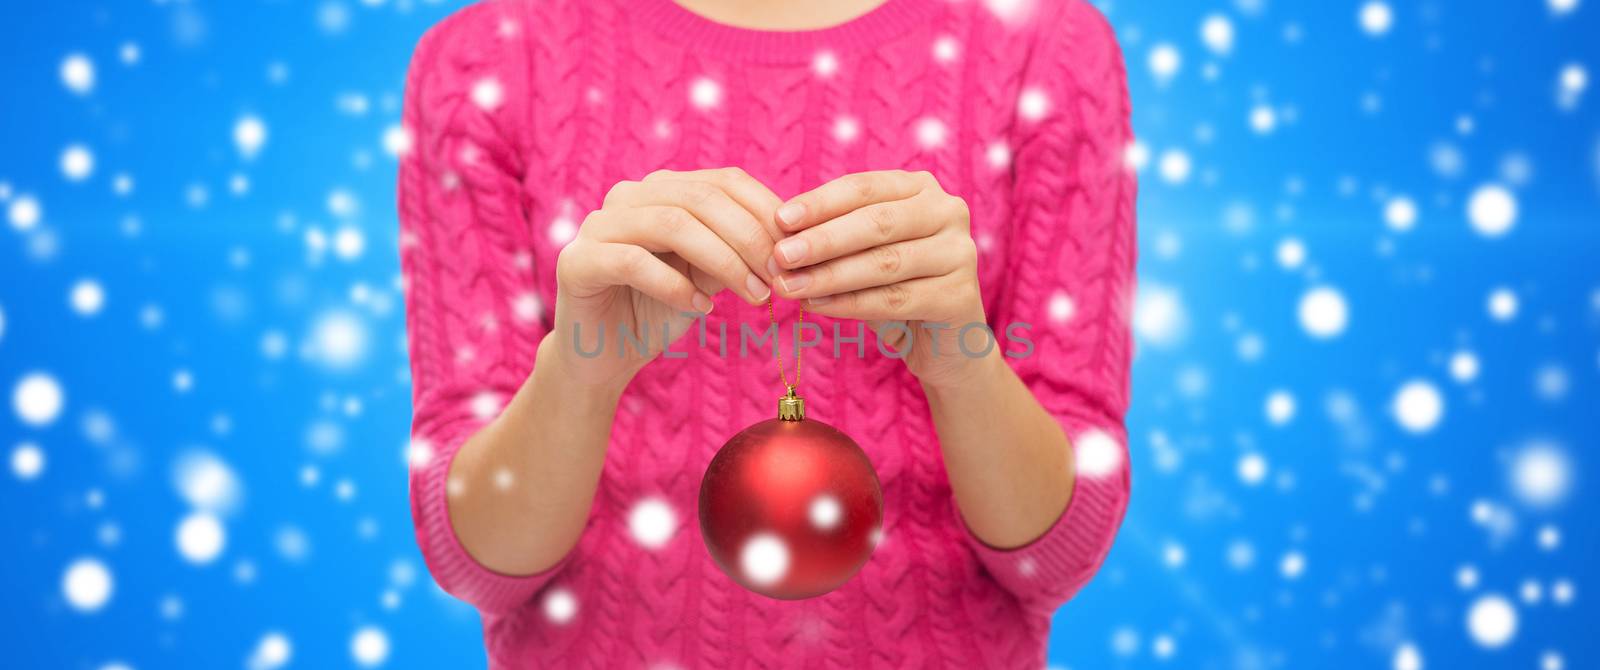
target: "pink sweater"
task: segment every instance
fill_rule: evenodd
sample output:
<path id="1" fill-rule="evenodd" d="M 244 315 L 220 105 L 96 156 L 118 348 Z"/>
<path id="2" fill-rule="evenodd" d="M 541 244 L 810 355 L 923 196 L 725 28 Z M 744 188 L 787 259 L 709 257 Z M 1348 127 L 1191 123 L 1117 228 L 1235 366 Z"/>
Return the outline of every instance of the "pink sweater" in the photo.
<path id="1" fill-rule="evenodd" d="M 1133 288 L 1135 183 L 1122 158 L 1131 139 L 1125 73 L 1113 32 L 1082 0 L 987 3 L 976 0 L 892 0 L 858 19 L 824 30 L 780 33 L 737 29 L 708 21 L 666 0 L 501 0 L 471 5 L 428 32 L 416 50 L 405 93 L 404 124 L 414 138 L 400 177 L 401 240 L 414 385 L 414 437 L 428 458 L 414 463 L 410 484 L 417 539 L 437 583 L 481 612 L 491 667 L 792 668 L 1018 668 L 1043 666 L 1051 615 L 1091 578 L 1110 548 L 1130 496 L 1123 419 L 1128 400 L 1129 310 Z M 1027 546 L 1004 551 L 983 545 L 959 518 L 924 395 L 901 361 L 879 356 L 870 334 L 864 359 L 848 344 L 841 359 L 826 345 L 807 352 L 804 388 L 809 414 L 855 437 L 882 478 L 884 539 L 862 571 L 835 592 L 807 601 L 779 602 L 744 591 L 718 570 L 706 553 L 695 518 L 703 468 L 724 441 L 749 424 L 773 417 L 782 386 L 768 351 L 718 357 L 717 323 L 765 328 L 767 314 L 726 294 L 717 297 L 705 350 L 684 338 L 688 359 L 657 359 L 633 380 L 620 402 L 595 503 L 579 545 L 555 567 L 530 577 L 496 574 L 465 553 L 449 522 L 448 465 L 462 442 L 511 396 L 534 367 L 536 346 L 551 326 L 556 255 L 612 184 L 662 168 L 742 167 L 786 198 L 851 171 L 896 168 L 929 171 L 970 205 L 986 311 L 992 323 L 1029 322 L 1035 352 L 1007 362 L 1065 428 L 1078 454 L 1079 474 L 1071 500 L 1053 528 Z M 643 502 L 667 504 L 675 530 L 665 543 L 640 542 L 630 530 L 630 514 Z M 779 320 L 792 324 L 795 305 L 779 301 Z M 998 15 L 991 5 L 1020 7 L 1015 14 Z"/>

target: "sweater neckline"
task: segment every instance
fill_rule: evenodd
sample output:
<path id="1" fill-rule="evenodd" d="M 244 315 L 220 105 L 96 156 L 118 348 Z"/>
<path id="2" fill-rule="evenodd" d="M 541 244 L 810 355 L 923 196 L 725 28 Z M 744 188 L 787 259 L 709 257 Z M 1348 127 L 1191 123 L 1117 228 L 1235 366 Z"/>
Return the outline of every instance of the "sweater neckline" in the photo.
<path id="1" fill-rule="evenodd" d="M 847 52 L 871 48 L 900 35 L 906 30 L 932 15 L 937 7 L 937 0 L 888 0 L 874 9 L 845 22 L 822 28 L 789 31 L 743 28 L 722 23 L 694 12 L 671 0 L 623 0 L 633 13 L 634 20 L 665 37 L 699 51 L 725 55 L 732 58 L 772 63 L 810 62 L 821 54 Z"/>

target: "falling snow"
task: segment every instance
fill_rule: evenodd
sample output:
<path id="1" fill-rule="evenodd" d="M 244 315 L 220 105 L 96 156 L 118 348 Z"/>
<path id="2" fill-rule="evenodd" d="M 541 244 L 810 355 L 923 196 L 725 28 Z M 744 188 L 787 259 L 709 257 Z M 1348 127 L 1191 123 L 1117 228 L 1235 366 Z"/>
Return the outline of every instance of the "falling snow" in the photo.
<path id="1" fill-rule="evenodd" d="M 896 127 L 877 127 L 870 94 L 820 100 L 806 150 L 866 167 L 894 167 L 882 140 L 906 138 L 919 167 L 1001 182 L 1035 165 L 1062 161 L 1083 181 L 1108 161 L 1139 181 L 1138 292 L 1104 297 L 1093 283 L 1038 286 L 1009 297 L 1031 300 L 1040 326 L 1092 329 L 1107 312 L 1131 319 L 1133 351 L 1135 381 L 1126 439 L 1082 416 L 1069 427 L 1079 481 L 1132 474 L 1135 492 L 1119 543 L 1077 604 L 1083 616 L 1050 642 L 1057 667 L 1212 667 L 1251 670 L 1303 667 L 1584 667 L 1581 591 L 1590 587 L 1591 422 L 1600 366 L 1600 285 L 1574 268 L 1596 244 L 1589 204 L 1600 190 L 1600 137 L 1594 136 L 1594 55 L 1573 45 L 1597 7 L 1577 0 L 1510 5 L 1359 0 L 1323 10 L 1261 0 L 1230 0 L 1192 8 L 1102 3 L 1127 65 L 1135 138 L 1100 154 L 1050 154 L 1033 133 L 1067 125 L 1086 105 L 1038 67 L 1006 80 L 991 103 L 932 104 Z M 49 16 L 48 48 L 19 64 L 10 172 L 0 174 L 0 361 L 9 398 L 0 497 L 13 506 L 14 599 L 63 667 L 446 667 L 483 643 L 477 619 L 433 582 L 409 527 L 405 476 L 435 468 L 459 445 L 410 438 L 405 294 L 396 248 L 421 242 L 394 226 L 394 171 L 428 159 L 427 118 L 403 118 L 405 58 L 329 62 L 326 53 L 403 54 L 452 8 L 430 1 L 323 0 L 257 15 L 225 3 L 155 2 L 151 22 Z M 741 70 L 697 55 L 658 101 L 599 84 L 569 96 L 581 123 L 639 113 L 641 156 L 702 147 L 706 123 L 749 113 Z M 692 491 L 635 491 L 618 523 L 628 561 L 678 561 L 698 550 Z M 590 203 L 530 172 L 524 202 L 533 248 L 506 262 L 537 276 L 576 235 Z M 982 78 L 994 46 L 946 25 L 905 32 L 928 77 Z M 479 347 L 449 352 L 454 364 L 495 377 L 450 393 L 460 426 L 497 417 L 519 380 Z M 523 348 L 557 311 L 542 287 L 494 288 L 505 311 L 469 325 Z M 799 89 L 842 88 L 882 63 L 856 46 L 819 42 L 795 64 Z M 558 580 L 528 601 L 535 623 L 577 629 L 620 610 Z M 488 67 L 463 82 L 464 113 L 501 130 L 530 105 Z M 782 581 L 796 550 L 771 533 L 748 536 L 736 567 L 752 584 Z M 1026 246 L 984 208 L 1021 204 L 1020 191 L 1005 203 L 974 203 L 973 231 L 988 265 L 995 250 Z M 1015 32 L 1048 12 L 1038 0 L 982 0 L 988 18 Z M 825 494 L 806 503 L 806 520 L 821 533 L 842 526 L 846 506 Z M 445 487 L 521 494 L 530 482 L 505 469 Z M 1036 215 L 1069 218 L 1086 191 L 1046 202 Z M 259 602 L 265 594 L 321 604 L 286 615 Z M 920 542 L 904 515 L 891 517 L 886 542 Z M 1101 264 L 1104 256 L 1066 244 L 1056 263 Z M 1483 38 L 1465 27 L 1515 25 L 1516 41 Z M 479 185 L 454 172 L 439 176 L 457 198 Z M 58 629 L 106 641 L 103 649 L 64 644 Z M 839 405 L 807 375 L 824 417 Z M 496 35 L 514 40 L 533 28 L 505 20 Z M 475 164 L 489 154 L 466 145 L 457 158 Z M 197 634 L 221 616 L 228 634 Z"/>

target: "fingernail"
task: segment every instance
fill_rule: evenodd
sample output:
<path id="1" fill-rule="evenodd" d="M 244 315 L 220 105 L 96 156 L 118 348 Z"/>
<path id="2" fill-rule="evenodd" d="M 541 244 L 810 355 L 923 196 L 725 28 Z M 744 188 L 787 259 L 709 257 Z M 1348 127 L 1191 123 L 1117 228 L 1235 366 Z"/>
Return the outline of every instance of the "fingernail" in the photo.
<path id="1" fill-rule="evenodd" d="M 692 304 L 697 310 L 704 314 L 708 314 L 712 312 L 714 305 L 710 298 L 704 294 L 697 292 L 692 299 Z"/>
<path id="2" fill-rule="evenodd" d="M 757 300 L 765 300 L 770 294 L 770 290 L 767 285 L 753 274 L 748 276 L 746 281 L 748 290 L 750 295 Z"/>
<path id="3" fill-rule="evenodd" d="M 804 288 L 810 284 L 811 280 L 808 274 L 804 273 L 781 275 L 778 281 L 782 282 L 784 290 L 791 294 Z"/>
<path id="4" fill-rule="evenodd" d="M 802 261 L 809 248 L 808 244 L 804 239 L 797 237 L 791 237 L 778 243 L 776 247 L 777 252 L 783 259 L 787 263 L 793 265 Z"/>
<path id="5" fill-rule="evenodd" d="M 824 305 L 832 301 L 832 296 L 818 296 L 807 300 L 808 304 L 817 305 Z"/>
<path id="6" fill-rule="evenodd" d="M 778 265 L 775 257 L 769 257 L 766 265 L 766 269 L 770 277 L 778 277 L 781 271 Z"/>
<path id="7" fill-rule="evenodd" d="M 799 224 L 805 214 L 806 210 L 805 206 L 801 203 L 797 202 L 790 202 L 779 207 L 776 212 L 776 216 L 782 224 L 788 227 L 792 227 Z"/>

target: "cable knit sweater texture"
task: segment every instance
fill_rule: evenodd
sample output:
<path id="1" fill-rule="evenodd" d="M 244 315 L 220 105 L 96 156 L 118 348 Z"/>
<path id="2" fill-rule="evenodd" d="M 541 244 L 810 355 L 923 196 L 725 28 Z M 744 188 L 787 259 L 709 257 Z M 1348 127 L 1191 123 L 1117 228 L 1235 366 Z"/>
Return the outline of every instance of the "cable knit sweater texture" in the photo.
<path id="1" fill-rule="evenodd" d="M 1111 28 L 1082 0 L 1033 0 L 1006 14 L 976 0 L 895 0 L 840 26 L 813 31 L 764 32 L 719 25 L 665 0 L 489 0 L 463 9 L 428 32 L 416 49 L 405 92 L 404 123 L 414 140 L 400 167 L 401 242 L 414 387 L 414 437 L 433 454 L 410 473 L 417 541 L 438 584 L 480 610 L 490 665 L 496 668 L 1019 668 L 1043 666 L 1051 616 L 1090 579 L 1109 551 L 1130 497 L 1123 418 L 1128 401 L 1135 183 L 1122 158 L 1131 138 L 1124 68 Z M 551 326 L 557 253 L 612 185 L 663 168 L 684 170 L 738 165 L 785 198 L 846 173 L 882 169 L 927 170 L 970 207 L 984 301 L 991 324 L 1030 323 L 1033 355 L 1007 361 L 1072 438 L 1080 465 L 1075 490 L 1059 521 L 1030 545 L 1004 550 L 983 545 L 958 516 L 924 393 L 902 362 L 880 355 L 869 333 L 862 358 L 848 342 L 836 359 L 830 342 L 807 352 L 805 390 L 810 413 L 855 437 L 879 471 L 885 502 L 883 541 L 862 571 L 835 592 L 805 601 L 779 602 L 744 591 L 718 570 L 705 551 L 696 519 L 699 480 L 714 452 L 739 429 L 772 416 L 781 385 L 769 349 L 737 357 L 738 323 L 764 329 L 767 314 L 729 294 L 717 295 L 705 349 L 683 340 L 686 359 L 657 359 L 634 379 L 621 400 L 593 509 L 579 544 L 555 567 L 533 576 L 500 575 L 475 562 L 455 537 L 448 514 L 450 461 L 462 443 L 518 389 L 535 365 L 536 346 Z M 662 547 L 643 547 L 629 531 L 629 512 L 645 500 L 663 501 L 675 512 L 675 533 Z M 730 357 L 718 357 L 718 323 L 728 323 Z M 796 305 L 779 301 L 777 317 L 792 324 Z"/>

